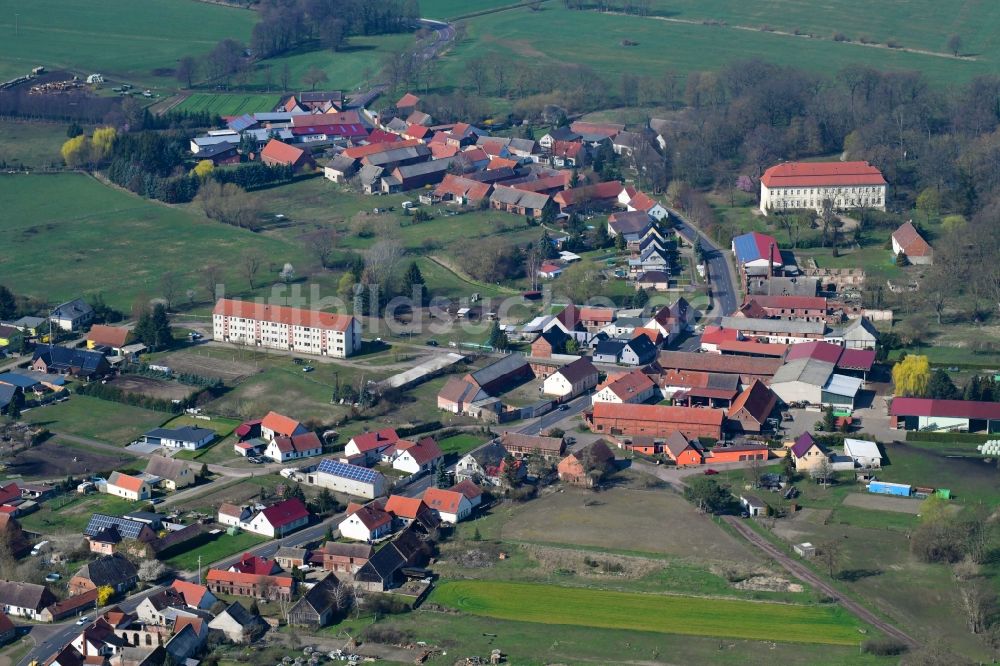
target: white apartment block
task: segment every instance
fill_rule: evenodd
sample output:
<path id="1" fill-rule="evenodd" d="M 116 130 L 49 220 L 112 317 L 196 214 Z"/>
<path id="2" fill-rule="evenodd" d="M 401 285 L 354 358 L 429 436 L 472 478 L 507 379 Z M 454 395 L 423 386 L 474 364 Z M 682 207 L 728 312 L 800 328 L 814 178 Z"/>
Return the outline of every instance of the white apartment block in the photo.
<path id="1" fill-rule="evenodd" d="M 866 162 L 815 162 L 782 163 L 768 169 L 761 178 L 760 210 L 765 214 L 772 211 L 810 209 L 822 213 L 824 200 L 830 199 L 834 210 L 846 210 L 864 207 L 885 210 L 887 184 L 879 170 Z"/>
<path id="2" fill-rule="evenodd" d="M 354 316 L 333 314 L 317 311 L 229 299 L 220 299 L 213 310 L 213 340 L 290 351 L 300 353 L 345 358 L 358 352 L 361 347 L 361 324 Z"/>

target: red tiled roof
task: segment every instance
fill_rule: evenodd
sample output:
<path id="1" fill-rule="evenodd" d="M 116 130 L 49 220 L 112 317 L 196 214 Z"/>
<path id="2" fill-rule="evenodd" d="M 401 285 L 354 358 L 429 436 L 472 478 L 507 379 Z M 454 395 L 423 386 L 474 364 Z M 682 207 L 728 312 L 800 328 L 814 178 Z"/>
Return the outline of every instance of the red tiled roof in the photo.
<path id="1" fill-rule="evenodd" d="M 462 493 L 457 491 L 434 488 L 427 488 L 422 499 L 429 508 L 442 512 L 454 514 L 458 512 L 461 502 L 465 498 Z"/>
<path id="2" fill-rule="evenodd" d="M 414 106 L 419 103 L 420 99 L 419 97 L 409 92 L 405 94 L 397 101 L 396 106 L 397 108 L 402 107 L 410 107 Z"/>
<path id="3" fill-rule="evenodd" d="M 353 505 L 348 507 L 347 516 L 355 515 L 362 524 L 370 531 L 374 531 L 392 521 L 392 516 L 378 505 L 372 504 L 361 506 Z"/>
<path id="4" fill-rule="evenodd" d="M 268 575 L 276 569 L 276 563 L 268 558 L 254 555 L 250 553 L 244 553 L 239 561 L 230 567 L 240 573 L 259 575 Z"/>
<path id="5" fill-rule="evenodd" d="M 301 500 L 297 498 L 292 498 L 269 507 L 262 512 L 269 524 L 276 528 L 278 528 L 304 518 L 308 518 L 309 514 L 308 510 Z"/>
<path id="6" fill-rule="evenodd" d="M 728 413 L 730 417 L 743 408 L 758 422 L 764 422 L 774 408 L 777 399 L 774 393 L 760 381 L 755 379 L 734 401 Z"/>
<path id="7" fill-rule="evenodd" d="M 442 182 L 435 188 L 434 193 L 437 197 L 448 193 L 454 197 L 467 198 L 474 201 L 479 201 L 485 198 L 489 193 L 491 188 L 490 184 L 479 182 L 453 174 L 447 174 Z"/>
<path id="8" fill-rule="evenodd" d="M 907 221 L 894 232 L 892 236 L 901 247 L 903 251 L 907 256 L 920 257 L 932 255 L 933 251 L 931 247 L 919 233 L 911 221 Z"/>
<path id="9" fill-rule="evenodd" d="M 682 423 L 702 425 L 709 425 L 721 427 L 724 417 L 724 411 L 720 409 L 696 408 L 658 405 L 625 404 L 609 403 L 596 403 L 593 407 L 593 414 L 595 418 L 614 418 L 656 422 L 661 423 Z"/>
<path id="10" fill-rule="evenodd" d="M 330 329 L 342 332 L 346 331 L 354 320 L 353 316 L 327 313 L 319 311 L 303 309 L 238 300 L 220 299 L 215 306 L 213 314 L 253 320 L 258 320 L 284 324 L 291 326 L 301 326 Z"/>
<path id="11" fill-rule="evenodd" d="M 114 348 L 119 348 L 125 345 L 131 332 L 129 328 L 110 326 L 96 324 L 91 327 L 86 339 L 100 345 L 105 345 Z"/>
<path id="12" fill-rule="evenodd" d="M 275 445 L 281 453 L 292 453 L 290 452 L 303 453 L 322 449 L 322 445 L 317 434 L 313 431 L 289 437 L 283 436 L 275 438 Z"/>
<path id="13" fill-rule="evenodd" d="M 784 187 L 835 186 L 870 185 L 885 185 L 886 182 L 879 170 L 865 161 L 856 161 L 852 162 L 789 162 L 774 166 L 766 170 L 760 181 L 769 188 Z"/>
<path id="14" fill-rule="evenodd" d="M 320 113 L 322 114 L 299 114 L 291 117 L 291 128 L 343 125 L 352 125 L 361 126 L 361 121 L 360 114 L 356 111 L 352 110 L 351 111 Z"/>
<path id="15" fill-rule="evenodd" d="M 303 126 L 294 127 L 290 130 L 294 136 L 311 136 L 323 134 L 332 136 L 345 137 L 356 139 L 367 136 L 368 132 L 367 128 L 361 124 L 325 123 L 315 122 L 315 123 Z M 322 121 L 324 116 L 314 116 Z"/>
<path id="16" fill-rule="evenodd" d="M 452 157 L 456 155 L 460 152 L 460 148 L 458 146 L 440 142 L 436 142 L 432 140 L 429 145 L 433 159 L 442 159 Z"/>
<path id="17" fill-rule="evenodd" d="M 108 483 L 133 492 L 139 492 L 141 489 L 144 482 L 143 479 L 116 472 L 113 479 L 110 477 Z"/>
<path id="18" fill-rule="evenodd" d="M 276 139 L 271 139 L 261 151 L 261 156 L 262 160 L 266 160 L 282 164 L 289 165 L 297 163 L 304 156 L 304 151 L 300 149 L 282 142 Z"/>
<path id="19" fill-rule="evenodd" d="M 670 351 L 661 351 L 656 360 L 662 368 L 669 369 L 673 368 L 732 374 L 772 376 L 782 364 L 781 359 L 773 358 L 761 358 L 716 354 Z"/>
<path id="20" fill-rule="evenodd" d="M 530 181 L 512 184 L 511 187 L 524 191 L 537 192 L 541 192 L 552 189 L 564 188 L 568 185 L 571 175 L 569 171 L 564 171 L 557 175 L 545 177 Z"/>
<path id="21" fill-rule="evenodd" d="M 385 505 L 385 510 L 393 515 L 411 520 L 416 518 L 426 507 L 420 498 L 413 498 L 397 495 L 390 495 Z"/>
<path id="22" fill-rule="evenodd" d="M 601 307 L 585 307 L 579 308 L 579 319 L 582 321 L 593 321 L 609 323 L 614 321 L 616 313 L 614 309 Z"/>
<path id="23" fill-rule="evenodd" d="M 914 416 L 971 419 L 983 419 L 1000 420 L 1000 403 L 994 402 L 931 399 L 902 397 L 897 397 L 892 400 L 890 415 L 897 416 Z"/>
<path id="24" fill-rule="evenodd" d="M 377 128 L 372 130 L 366 139 L 369 144 L 377 144 L 396 143 L 403 140 L 397 134 Z"/>
<path id="25" fill-rule="evenodd" d="M 843 369 L 870 371 L 876 359 L 876 352 L 873 350 L 851 349 L 844 349 L 836 366 Z"/>
<path id="26" fill-rule="evenodd" d="M 279 435 L 290 436 L 295 433 L 295 431 L 301 427 L 301 423 L 291 418 L 273 411 L 270 411 L 261 421 L 261 427 L 271 430 Z"/>
<path id="27" fill-rule="evenodd" d="M 719 344 L 723 342 L 739 340 L 739 331 L 732 329 L 727 329 L 714 325 L 710 325 L 705 327 L 704 331 L 700 339 L 702 344 Z"/>
<path id="28" fill-rule="evenodd" d="M 479 146 L 483 150 L 489 155 L 495 157 L 499 157 L 505 150 L 506 146 L 504 142 L 499 140 L 488 140 L 480 143 Z"/>
<path id="29" fill-rule="evenodd" d="M 645 335 L 654 345 L 658 345 L 663 341 L 663 336 L 660 330 L 642 327 L 634 329 L 633 336 Z"/>
<path id="30" fill-rule="evenodd" d="M 20 488 L 16 482 L 12 482 L 8 484 L 0 487 L 0 505 L 16 499 L 20 499 L 22 494 Z"/>
<path id="31" fill-rule="evenodd" d="M 364 453 L 371 450 L 382 449 L 395 443 L 399 438 L 396 432 L 393 428 L 383 428 L 383 429 L 354 436 L 351 441 L 353 441 L 359 452 Z"/>
<path id="32" fill-rule="evenodd" d="M 489 162 L 486 168 L 488 170 L 494 170 L 504 168 L 514 168 L 519 164 L 517 161 L 500 157 L 492 157 Z"/>
<path id="33" fill-rule="evenodd" d="M 431 437 L 426 437 L 416 442 L 404 443 L 402 439 L 397 445 L 397 450 L 407 452 L 413 457 L 417 464 L 422 465 L 430 461 L 441 457 L 443 454 L 437 442 Z"/>
<path id="34" fill-rule="evenodd" d="M 426 138 L 428 134 L 432 133 L 432 130 L 428 127 L 416 124 L 410 124 L 403 133 L 404 136 L 416 139 L 422 139 Z"/>
<path id="35" fill-rule="evenodd" d="M 290 588 L 293 584 L 293 578 L 284 576 L 269 576 L 235 572 L 231 572 L 218 569 L 210 569 L 206 575 L 206 582 L 218 582 L 234 584 L 251 585 L 262 585 L 272 583 L 281 587 L 286 587 Z"/>
<path id="36" fill-rule="evenodd" d="M 633 196 L 628 203 L 629 206 L 638 210 L 647 212 L 659 203 L 644 193 L 640 192 Z"/>
<path id="37" fill-rule="evenodd" d="M 554 141 L 551 151 L 554 156 L 565 158 L 578 158 L 583 149 L 583 144 L 578 141 Z"/>
<path id="38" fill-rule="evenodd" d="M 654 382 L 645 374 L 637 369 L 627 373 L 613 378 L 609 376 L 605 383 L 597 389 L 598 391 L 608 387 L 615 395 L 624 400 L 630 397 L 643 392 L 655 386 Z"/>
<path id="39" fill-rule="evenodd" d="M 409 139 L 391 143 L 387 142 L 373 143 L 368 145 L 351 147 L 343 151 L 341 154 L 352 159 L 360 159 L 364 157 L 390 150 L 417 146 L 423 143 L 417 139 Z"/>
<path id="40" fill-rule="evenodd" d="M 196 607 L 200 604 L 205 595 L 209 592 L 207 587 L 198 584 L 185 581 L 177 578 L 170 586 L 182 595 L 189 606 Z"/>
<path id="41" fill-rule="evenodd" d="M 807 358 L 833 364 L 837 364 L 844 350 L 838 345 L 821 341 L 809 342 L 791 345 L 785 357 L 786 362 L 793 361 L 798 359 Z"/>
<path id="42" fill-rule="evenodd" d="M 717 344 L 719 351 L 724 354 L 744 354 L 779 358 L 784 356 L 789 347 L 788 345 L 773 343 L 762 343 L 749 340 L 725 340 Z"/>
<path id="43" fill-rule="evenodd" d="M 459 492 L 469 499 L 482 496 L 483 492 L 482 489 L 473 482 L 467 479 L 452 486 L 449 490 Z"/>

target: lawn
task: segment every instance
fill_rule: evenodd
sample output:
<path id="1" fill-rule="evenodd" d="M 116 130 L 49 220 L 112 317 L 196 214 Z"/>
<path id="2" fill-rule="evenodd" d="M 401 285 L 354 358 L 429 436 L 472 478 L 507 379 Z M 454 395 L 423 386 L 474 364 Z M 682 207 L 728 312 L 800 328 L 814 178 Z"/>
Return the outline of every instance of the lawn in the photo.
<path id="1" fill-rule="evenodd" d="M 6 119 L 0 124 L 0 162 L 9 166 L 25 166 L 33 168 L 47 167 L 53 164 L 62 165 L 60 150 L 62 143 L 66 141 L 66 124 L 28 121 L 18 121 Z"/>
<path id="2" fill-rule="evenodd" d="M 539 13 L 524 7 L 468 19 L 468 39 L 456 45 L 445 57 L 438 81 L 460 81 L 467 60 L 478 56 L 489 62 L 502 56 L 509 62 L 511 72 L 527 66 L 545 70 L 570 64 L 585 65 L 612 80 L 625 71 L 641 76 L 658 77 L 666 71 L 682 72 L 718 70 L 733 61 L 746 60 L 748 55 L 783 65 L 790 63 L 802 68 L 827 74 L 853 64 L 889 70 L 920 70 L 932 81 L 943 85 L 968 80 L 996 68 L 990 52 L 969 60 L 835 42 L 830 39 L 813 39 L 697 22 L 680 22 L 566 9 L 561 2 L 546 2 Z M 990 34 L 983 19 L 996 14 L 995 8 L 966 12 L 984 37 Z M 936 30 L 953 22 L 914 21 Z M 912 14 L 900 4 L 898 13 L 884 11 L 884 15 Z M 867 12 L 859 11 L 852 17 L 858 21 L 867 21 Z M 946 40 L 951 28 L 940 30 L 941 38 L 936 47 Z M 823 31 L 823 36 L 832 35 L 836 24 Z M 665 44 L 683 45 L 679 48 L 664 48 Z M 635 42 L 634 46 L 622 46 L 625 41 Z M 799 4 L 804 12 L 812 5 Z M 723 16 L 709 14 L 708 18 L 719 19 Z M 727 5 L 745 5 L 732 0 Z M 851 6 L 862 0 L 852 0 Z"/>
<path id="3" fill-rule="evenodd" d="M 487 441 L 487 436 L 464 433 L 439 440 L 438 443 L 440 448 L 445 455 L 454 454 L 458 456 L 464 455 Z"/>
<path id="4" fill-rule="evenodd" d="M 186 426 L 198 427 L 208 429 L 215 431 L 220 439 L 228 436 L 241 424 L 242 420 L 215 416 L 208 419 L 197 418 L 186 414 L 184 415 L 179 415 L 162 426 L 168 428 L 178 428 Z"/>
<path id="5" fill-rule="evenodd" d="M 246 41 L 257 18 L 254 12 L 188 0 L 146 0 L 140 9 L 126 0 L 99 0 L 82 4 L 74 0 L 38 0 L 9 6 L 0 19 L 0 79 L 4 80 L 28 73 L 35 66 L 45 66 L 48 70 L 69 69 L 82 74 L 101 73 L 108 79 L 158 87 L 176 85 L 170 73 L 178 58 L 187 55 L 200 56 L 208 52 L 221 39 L 227 37 Z M 152 71 L 164 67 L 168 72 L 157 76 Z"/>
<path id="6" fill-rule="evenodd" d="M 518 0 L 423 0 L 420 4 L 421 15 L 426 18 L 441 20 L 449 20 L 481 11 L 518 4 Z"/>
<path id="7" fill-rule="evenodd" d="M 130 443 L 143 433 L 158 426 L 171 417 L 168 413 L 149 410 L 87 396 L 74 394 L 69 400 L 26 411 L 23 415 L 23 420 L 41 425 L 55 433 L 73 435 L 106 443 L 124 446 Z"/>
<path id="8" fill-rule="evenodd" d="M 179 278 L 179 293 L 194 287 L 200 299 L 204 297 L 199 277 L 202 266 L 219 263 L 229 296 L 240 295 L 248 283 L 240 273 L 237 258 L 243 251 L 256 250 L 281 265 L 287 260 L 298 266 L 305 264 L 303 247 L 208 220 L 202 215 L 152 202 L 104 185 L 89 176 L 74 174 L 54 175 L 0 175 L 0 200 L 5 204 L 0 229 L 5 241 L 0 244 L 0 282 L 16 292 L 50 302 L 58 302 L 81 296 L 103 294 L 108 304 L 128 312 L 136 298 L 159 297 L 162 274 L 175 271 Z M 260 285 L 270 286 L 267 277 L 271 267 L 265 263 L 257 280 Z M 38 271 L 42 265 L 58 269 Z"/>
<path id="9" fill-rule="evenodd" d="M 965 445 L 958 452 L 955 446 L 930 442 L 898 442 L 884 446 L 889 462 L 878 475 L 880 480 L 938 488 L 947 488 L 951 490 L 955 501 L 967 504 L 983 501 L 992 505 L 997 504 L 997 484 L 1000 479 L 1000 473 L 994 463 L 985 461 L 974 449 L 970 452 Z"/>
<path id="10" fill-rule="evenodd" d="M 195 548 L 165 560 L 166 564 L 179 570 L 190 571 L 195 570 L 199 564 L 199 557 L 201 557 L 201 566 L 206 569 L 210 564 L 247 550 L 266 541 L 265 537 L 247 532 L 241 532 L 234 535 L 223 533 L 211 541 Z"/>
<path id="11" fill-rule="evenodd" d="M 553 626 L 546 624 L 505 620 L 493 617 L 423 611 L 377 618 L 379 624 L 408 632 L 412 639 L 441 647 L 447 654 L 433 653 L 426 663 L 432 666 L 450 666 L 456 662 L 456 655 L 488 655 L 492 649 L 501 648 L 510 663 L 520 666 L 541 666 L 551 664 L 711 664 L 719 666 L 744 666 L 748 664 L 780 664 L 788 666 L 841 666 L 846 663 L 863 665 L 887 663 L 869 655 L 859 655 L 857 646 L 795 644 L 712 638 L 621 629 L 616 630 L 570 625 Z M 323 630 L 330 636 L 357 635 L 374 620 L 363 615 Z"/>
<path id="12" fill-rule="evenodd" d="M 241 93 L 227 94 L 194 93 L 171 110 L 178 111 L 208 111 L 220 115 L 234 115 L 249 114 L 259 112 L 269 112 L 275 107 L 279 100 L 279 95 L 239 94 Z"/>
<path id="13" fill-rule="evenodd" d="M 43 534 L 66 533 L 80 533 L 85 528 L 93 514 L 100 513 L 115 516 L 119 516 L 144 508 L 146 503 L 132 501 L 105 494 L 76 495 L 69 494 L 46 501 L 38 511 L 18 519 L 26 530 Z"/>
<path id="14" fill-rule="evenodd" d="M 572 625 L 683 634 L 791 642 L 854 645 L 862 638 L 858 621 L 846 612 L 834 606 L 812 606 L 664 595 L 639 594 L 521 583 L 489 581 L 449 581 L 440 584 L 431 594 L 430 601 L 474 615 L 558 625 Z"/>

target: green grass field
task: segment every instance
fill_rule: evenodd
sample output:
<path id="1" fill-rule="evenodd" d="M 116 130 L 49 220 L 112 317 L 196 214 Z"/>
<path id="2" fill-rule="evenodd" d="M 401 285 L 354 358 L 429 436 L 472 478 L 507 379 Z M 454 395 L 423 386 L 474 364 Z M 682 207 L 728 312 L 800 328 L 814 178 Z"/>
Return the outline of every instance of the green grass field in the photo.
<path id="1" fill-rule="evenodd" d="M 38 168 L 62 164 L 60 153 L 61 144 L 67 139 L 65 133 L 66 125 L 62 123 L 19 121 L 5 119 L 0 125 L 0 162 L 12 166 L 23 165 L 32 168 Z"/>
<path id="2" fill-rule="evenodd" d="M 4 201 L 4 214 L 0 220 L 0 282 L 16 292 L 50 302 L 103 293 L 107 303 L 128 312 L 137 297 L 150 298 L 161 295 L 161 275 L 172 270 L 180 276 L 181 292 L 192 287 L 204 298 L 198 278 L 201 267 L 211 263 L 221 264 L 229 295 L 237 295 L 248 286 L 245 277 L 240 275 L 238 258 L 245 250 L 256 250 L 280 264 L 288 260 L 297 266 L 306 264 L 304 247 L 211 221 L 192 208 L 190 212 L 149 201 L 105 185 L 85 175 L 0 175 L 0 201 Z M 270 266 L 264 264 L 257 283 L 269 284 Z"/>
<path id="3" fill-rule="evenodd" d="M 91 494 L 85 496 L 69 495 L 48 501 L 37 511 L 19 519 L 25 530 L 45 534 L 82 532 L 95 512 L 115 516 L 120 516 L 145 507 L 144 503 L 131 501 L 105 494 Z"/>
<path id="4" fill-rule="evenodd" d="M 202 111 L 207 111 L 222 115 L 232 115 L 249 114 L 257 112 L 270 112 L 279 101 L 279 95 L 237 94 L 227 94 L 193 93 L 172 110 L 193 112 Z"/>
<path id="5" fill-rule="evenodd" d="M 201 419 L 187 415 L 179 415 L 164 425 L 164 427 L 173 428 L 177 428 L 187 426 L 191 426 L 209 429 L 215 431 L 219 438 L 224 438 L 231 434 L 241 422 L 239 419 L 230 419 L 222 417 L 211 417 L 211 420 Z"/>
<path id="6" fill-rule="evenodd" d="M 83 4 L 72 0 L 39 0 L 35 2 L 8 5 L 0 18 L 0 79 L 4 80 L 29 73 L 33 67 L 41 65 L 50 70 L 68 69 L 87 74 L 99 71 L 108 79 L 155 87 L 177 85 L 169 73 L 164 79 L 153 75 L 154 68 L 173 68 L 178 58 L 187 55 L 199 56 L 211 50 L 215 43 L 226 37 L 246 41 L 257 18 L 254 12 L 187 0 L 148 0 L 139 8 L 126 0 L 97 0 Z"/>
<path id="7" fill-rule="evenodd" d="M 167 413 L 150 410 L 82 395 L 73 395 L 69 400 L 30 410 L 23 414 L 23 420 L 41 425 L 53 432 L 74 435 L 116 445 L 124 446 L 146 431 L 158 426 L 171 416 Z"/>
<path id="8" fill-rule="evenodd" d="M 839 608 L 674 596 L 636 594 L 528 584 L 487 581 L 449 581 L 439 585 L 431 594 L 430 601 L 475 615 L 548 624 L 572 625 L 696 635 L 841 645 L 856 644 L 861 637 L 860 626 L 854 618 Z"/>
<path id="9" fill-rule="evenodd" d="M 626 71 L 643 76 L 659 76 L 670 70 L 681 73 L 719 69 L 728 63 L 753 57 L 829 74 L 852 63 L 881 69 L 922 71 L 931 81 L 944 84 L 967 80 L 990 71 L 995 67 L 987 52 L 974 61 L 815 39 L 723 26 L 702 25 L 701 18 L 729 20 L 728 8 L 749 6 L 736 0 L 716 0 L 717 11 L 685 23 L 638 17 L 566 10 L 561 2 L 546 2 L 538 13 L 522 7 L 468 19 L 468 40 L 455 46 L 443 63 L 439 81 L 459 81 L 466 61 L 472 57 L 503 58 L 510 62 L 512 71 L 525 65 L 542 69 L 579 63 L 611 77 Z M 942 23 L 912 12 L 907 4 L 897 3 L 892 11 L 882 12 L 883 26 L 893 21 L 923 24 L 928 31 L 940 31 L 941 38 L 934 41 L 935 51 L 951 31 L 952 21 Z M 817 33 L 826 36 L 832 35 L 840 18 L 853 12 L 852 20 L 860 23 L 869 19 L 868 12 L 854 10 L 861 0 L 851 0 L 844 9 L 839 2 L 820 14 L 832 24 Z M 997 11 L 973 6 L 962 12 L 985 39 L 978 44 L 987 46 L 989 20 Z M 786 0 L 773 0 L 768 6 L 798 5 L 802 14 L 811 10 L 811 4 Z M 623 39 L 638 43 L 634 46 L 622 46 Z M 977 38 L 970 33 L 967 41 L 973 46 Z M 783 7 L 772 12 L 776 17 L 784 13 Z M 921 5 L 932 6 L 930 0 L 921 0 Z M 906 33 L 899 37 L 908 46 Z M 941 7 L 939 11 L 950 11 L 954 8 Z"/>
<path id="10" fill-rule="evenodd" d="M 165 561 L 168 565 L 180 570 L 190 571 L 197 568 L 200 555 L 202 567 L 206 567 L 210 564 L 246 550 L 266 541 L 267 539 L 258 535 L 247 532 L 241 532 L 235 535 L 222 534 L 215 539 L 198 547 L 172 557 Z"/>
<path id="11" fill-rule="evenodd" d="M 465 454 L 484 443 L 487 439 L 485 435 L 476 435 L 467 433 L 463 433 L 439 440 L 438 443 L 444 455 L 453 454 L 460 456 Z"/>

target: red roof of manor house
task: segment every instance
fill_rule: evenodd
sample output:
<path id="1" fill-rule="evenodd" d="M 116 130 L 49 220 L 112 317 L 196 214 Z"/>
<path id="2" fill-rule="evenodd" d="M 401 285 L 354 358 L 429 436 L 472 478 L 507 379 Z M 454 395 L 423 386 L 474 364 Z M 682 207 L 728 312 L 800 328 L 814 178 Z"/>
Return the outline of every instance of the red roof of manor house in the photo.
<path id="1" fill-rule="evenodd" d="M 788 162 L 768 168 L 760 180 L 767 188 L 795 187 L 836 186 L 885 185 L 886 181 L 879 170 L 865 161 L 855 161 L 853 162 Z"/>
<path id="2" fill-rule="evenodd" d="M 213 314 L 289 325 L 331 329 L 343 332 L 347 330 L 354 318 L 348 315 L 333 314 L 317 311 L 240 300 L 220 299 L 215 306 Z"/>

